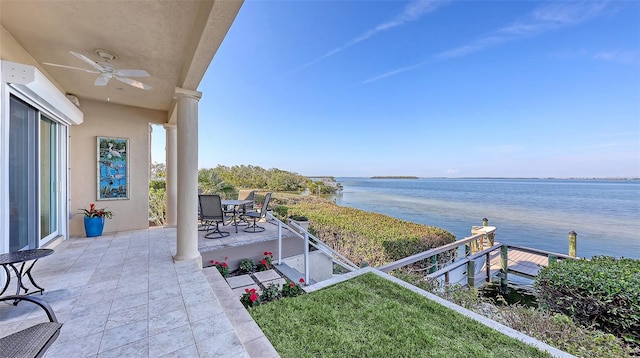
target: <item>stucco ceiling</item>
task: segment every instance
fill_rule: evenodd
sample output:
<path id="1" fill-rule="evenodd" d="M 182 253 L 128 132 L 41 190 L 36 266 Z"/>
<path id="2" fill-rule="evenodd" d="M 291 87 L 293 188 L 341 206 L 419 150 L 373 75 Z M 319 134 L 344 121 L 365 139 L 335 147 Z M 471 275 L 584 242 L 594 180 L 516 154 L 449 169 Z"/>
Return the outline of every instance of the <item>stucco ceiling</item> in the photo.
<path id="1" fill-rule="evenodd" d="M 242 0 L 195 1 L 191 0 L 106 1 L 101 0 L 49 1 L 22 1 L 0 0 L 0 19 L 2 26 L 36 61 L 41 69 L 68 93 L 74 94 L 81 99 L 92 99 L 145 108 L 169 111 L 173 108 L 175 87 L 196 89 L 218 48 L 242 5 Z M 45 65 L 46 62 L 83 68 L 91 68 L 68 51 L 81 53 L 95 61 L 101 60 L 94 49 L 105 49 L 117 55 L 116 59 L 108 62 L 119 69 L 144 69 L 151 77 L 136 79 L 152 86 L 151 90 L 141 90 L 112 78 L 105 87 L 94 86 L 94 82 L 99 75 L 82 71 Z"/>

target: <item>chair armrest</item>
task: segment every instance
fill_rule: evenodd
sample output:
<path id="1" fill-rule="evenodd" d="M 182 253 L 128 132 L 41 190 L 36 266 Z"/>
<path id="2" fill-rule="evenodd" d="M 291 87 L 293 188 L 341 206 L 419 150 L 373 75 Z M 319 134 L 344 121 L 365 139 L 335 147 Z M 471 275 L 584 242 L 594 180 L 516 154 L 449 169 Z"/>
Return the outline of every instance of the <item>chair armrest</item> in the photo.
<path id="1" fill-rule="evenodd" d="M 14 304 L 17 304 L 17 302 L 22 300 L 31 302 L 37 305 L 43 309 L 46 313 L 48 317 L 50 322 L 58 322 L 54 312 L 49 304 L 45 301 L 39 298 L 31 296 L 23 295 L 12 295 L 8 296 L 0 297 L 0 302 L 5 301 L 15 301 Z"/>

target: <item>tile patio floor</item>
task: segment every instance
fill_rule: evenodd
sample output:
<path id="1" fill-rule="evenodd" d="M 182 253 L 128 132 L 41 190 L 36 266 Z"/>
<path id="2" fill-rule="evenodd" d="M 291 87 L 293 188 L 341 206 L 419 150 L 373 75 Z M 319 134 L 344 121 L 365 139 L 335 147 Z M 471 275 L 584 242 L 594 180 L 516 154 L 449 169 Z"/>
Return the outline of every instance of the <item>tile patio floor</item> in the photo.
<path id="1" fill-rule="evenodd" d="M 46 289 L 41 297 L 51 305 L 59 320 L 64 323 L 59 337 L 46 354 L 47 358 L 101 357 L 278 357 L 277 353 L 239 301 L 237 296 L 215 268 L 200 269 L 194 261 L 174 263 L 172 257 L 176 250 L 176 228 L 151 228 L 144 230 L 106 234 L 97 238 L 71 238 L 54 247 L 55 253 L 38 261 L 32 272 L 37 283 Z M 0 330 L 3 336 L 46 319 L 42 311 L 24 301 L 16 307 L 0 303 Z M 266 223 L 268 230 L 261 235 L 239 232 L 237 236 L 232 227 L 224 227 L 233 234 L 224 239 L 207 240 L 202 238 L 205 232 L 199 232 L 199 247 L 206 250 L 262 240 L 277 233 L 277 227 Z M 10 284 L 7 295 L 15 289 L 15 278 Z"/>

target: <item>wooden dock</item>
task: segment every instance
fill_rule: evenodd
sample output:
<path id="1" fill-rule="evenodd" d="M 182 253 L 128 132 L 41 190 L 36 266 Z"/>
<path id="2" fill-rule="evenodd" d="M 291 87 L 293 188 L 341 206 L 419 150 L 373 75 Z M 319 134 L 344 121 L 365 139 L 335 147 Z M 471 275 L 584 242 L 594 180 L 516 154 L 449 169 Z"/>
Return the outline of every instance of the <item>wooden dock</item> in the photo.
<path id="1" fill-rule="evenodd" d="M 429 277 L 438 278 L 443 282 L 466 285 L 473 284 L 474 287 L 481 287 L 492 280 L 495 277 L 500 277 L 502 262 L 502 258 L 503 250 L 506 249 L 507 255 L 507 276 L 512 275 L 534 279 L 539 271 L 555 260 L 570 259 L 575 259 L 566 255 L 529 248 L 509 245 L 505 244 L 496 243 L 491 247 L 485 247 L 480 251 L 474 250 L 476 252 L 454 263 L 448 265 L 429 275 Z M 474 269 L 474 273 L 470 274 L 470 269 Z M 489 265 L 486 264 L 488 260 Z"/>
<path id="2" fill-rule="evenodd" d="M 523 277 L 534 278 L 542 268 L 548 266 L 550 262 L 567 259 L 576 259 L 574 257 L 547 251 L 494 242 L 493 235 L 496 228 L 488 226 L 474 227 L 472 229 L 472 236 L 389 263 L 377 268 L 383 272 L 387 272 L 410 265 L 421 260 L 430 260 L 437 269 L 426 275 L 429 279 L 434 279 L 443 284 L 459 284 L 480 287 L 489 282 L 495 277 L 502 273 L 503 259 L 506 264 L 506 275 L 500 275 L 501 284 L 506 285 L 510 274 Z M 437 255 L 448 252 L 456 251 L 464 247 L 465 256 L 442 266 L 436 265 Z"/>
<path id="3" fill-rule="evenodd" d="M 526 251 L 518 248 L 510 248 L 508 251 L 508 267 L 509 271 L 519 275 L 530 277 L 535 277 L 541 268 L 548 266 L 549 259 L 547 254 L 543 253 L 537 253 L 527 250 Z M 491 258 L 491 268 L 494 268 L 499 271 L 501 266 L 501 259 L 500 252 L 495 252 Z"/>

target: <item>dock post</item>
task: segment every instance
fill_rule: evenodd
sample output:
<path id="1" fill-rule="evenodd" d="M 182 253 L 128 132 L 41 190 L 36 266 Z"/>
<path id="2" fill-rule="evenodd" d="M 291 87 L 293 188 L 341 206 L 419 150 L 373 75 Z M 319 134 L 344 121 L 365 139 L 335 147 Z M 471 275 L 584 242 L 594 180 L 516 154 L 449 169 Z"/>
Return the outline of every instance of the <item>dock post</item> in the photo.
<path id="1" fill-rule="evenodd" d="M 475 284 L 475 261 L 470 259 L 467 263 L 467 283 L 470 288 L 473 288 Z"/>
<path id="2" fill-rule="evenodd" d="M 430 263 L 431 265 L 429 269 L 429 273 L 435 273 L 433 272 L 437 271 L 437 255 L 434 255 L 430 257 Z"/>
<path id="3" fill-rule="evenodd" d="M 489 242 L 489 247 L 492 247 L 494 244 L 495 233 L 493 232 L 487 235 Z M 482 223 L 483 221 L 483 226 L 488 226 L 488 220 L 487 218 L 483 218 Z"/>
<path id="4" fill-rule="evenodd" d="M 489 252 L 488 251 L 485 255 L 486 265 L 485 263 L 486 269 L 486 282 L 490 283 L 491 281 L 491 253 Z"/>
<path id="5" fill-rule="evenodd" d="M 507 275 L 508 271 L 508 248 L 504 243 L 501 247 L 501 268 L 500 291 L 503 292 L 507 292 L 508 279 Z"/>
<path id="6" fill-rule="evenodd" d="M 574 257 L 576 257 L 577 234 L 575 231 L 571 231 L 569 234 L 569 256 Z"/>

